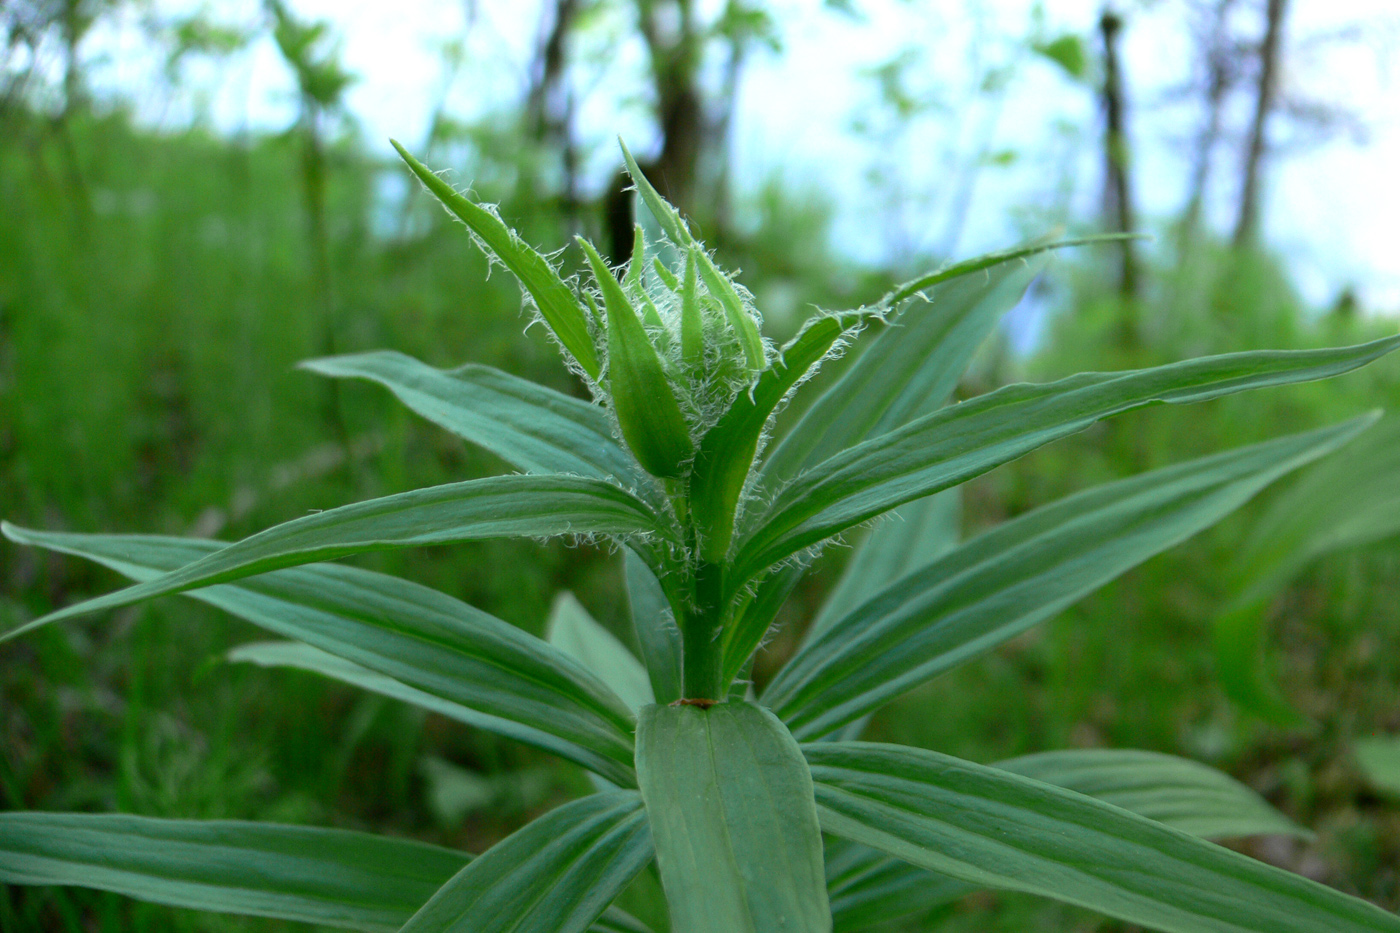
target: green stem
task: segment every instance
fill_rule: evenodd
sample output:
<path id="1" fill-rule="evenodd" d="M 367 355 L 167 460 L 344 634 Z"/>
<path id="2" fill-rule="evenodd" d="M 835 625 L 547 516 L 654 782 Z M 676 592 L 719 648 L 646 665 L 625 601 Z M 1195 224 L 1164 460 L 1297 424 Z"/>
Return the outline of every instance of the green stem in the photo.
<path id="1" fill-rule="evenodd" d="M 718 564 L 703 562 L 696 568 L 694 605 L 686 615 L 682 625 L 683 657 L 683 696 L 688 699 L 707 699 L 719 701 L 724 698 L 722 641 L 719 637 L 723 620 L 721 596 L 722 591 L 721 568 Z"/>

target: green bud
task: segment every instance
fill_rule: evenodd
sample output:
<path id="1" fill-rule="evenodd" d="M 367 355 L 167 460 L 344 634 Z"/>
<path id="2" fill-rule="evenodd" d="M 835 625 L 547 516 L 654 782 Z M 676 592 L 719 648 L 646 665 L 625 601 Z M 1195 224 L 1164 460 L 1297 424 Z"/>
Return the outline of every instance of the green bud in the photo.
<path id="1" fill-rule="evenodd" d="M 675 274 L 663 264 L 659 256 L 658 256 L 653 258 L 653 268 L 656 274 L 670 291 L 674 292 L 678 291 L 680 284 L 679 280 Z"/>
<path id="2" fill-rule="evenodd" d="M 704 344 L 703 324 L 698 287 L 696 253 L 692 250 L 687 252 L 684 285 L 682 291 L 681 335 L 682 353 L 687 364 L 694 366 L 703 362 Z"/>
<path id="3" fill-rule="evenodd" d="M 687 424 L 656 349 L 650 342 L 645 328 L 618 281 L 590 243 L 578 236 L 603 296 L 607 321 L 608 383 L 613 405 L 624 439 L 644 469 L 658 477 L 672 477 L 680 475 L 683 464 L 693 456 L 693 447 Z"/>

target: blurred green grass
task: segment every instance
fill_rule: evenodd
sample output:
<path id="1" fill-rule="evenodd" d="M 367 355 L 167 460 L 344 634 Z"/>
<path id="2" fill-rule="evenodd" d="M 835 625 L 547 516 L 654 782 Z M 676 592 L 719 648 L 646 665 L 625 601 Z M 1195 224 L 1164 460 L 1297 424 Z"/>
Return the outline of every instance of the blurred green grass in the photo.
<path id="1" fill-rule="evenodd" d="M 536 328 L 522 339 L 517 288 L 419 196 L 401 205 L 380 196 L 387 171 L 351 142 L 331 150 L 328 208 L 332 295 L 319 294 L 297 185 L 299 149 L 291 136 L 226 141 L 195 131 L 161 135 L 135 130 L 121 113 L 76 116 L 61 128 L 40 117 L 8 114 L 0 158 L 0 454 L 0 514 L 14 522 L 52 529 L 241 536 L 315 508 L 500 470 L 500 464 L 417 420 L 371 386 L 326 383 L 292 368 L 303 357 L 389 346 L 441 366 L 480 361 L 577 393 Z M 545 755 L 307 675 L 223 663 L 228 648 L 260 636 L 251 627 L 187 600 L 165 599 L 0 646 L 0 806 L 310 822 L 403 834 L 480 851 L 531 815 L 587 788 L 582 773 Z M 1036 630 L 881 711 L 870 735 L 987 761 L 1048 748 L 1103 745 L 1154 749 L 1197 757 L 1240 777 L 1319 836 L 1306 845 L 1253 841 L 1245 849 L 1395 909 L 1400 903 L 1400 809 L 1363 786 L 1348 750 L 1355 737 L 1400 730 L 1400 551 L 1390 546 L 1334 557 L 1311 567 L 1273 606 L 1274 661 L 1289 698 L 1318 722 L 1316 730 L 1271 730 L 1232 709 L 1215 681 L 1207 624 L 1227 592 L 1226 568 L 1256 509 L 1153 561 Z M 1062 313 L 1041 352 L 1026 362 L 991 348 L 967 393 L 1015 378 L 1144 365 L 1230 349 L 1309 346 L 1359 340 L 1394 326 L 1304 309 L 1270 259 L 1218 251 L 1183 270 L 1159 269 L 1148 301 L 1129 309 L 1141 327 L 1131 344 L 1120 339 L 1124 307 L 1102 287 L 1092 258 L 1057 279 Z M 970 531 L 1096 482 L 1400 401 L 1400 372 L 1385 363 L 1342 380 L 1190 407 L 1141 411 L 1032 455 L 971 485 L 965 498 Z M 555 591 L 572 589 L 595 616 L 621 634 L 625 612 L 615 556 L 587 548 L 487 542 L 373 556 L 365 564 L 435 586 L 538 634 Z M 861 275 L 814 257 L 812 205 L 785 206 L 776 187 L 759 204 L 760 227 L 722 247 L 756 292 L 840 307 L 878 291 L 893 272 Z M 176 911 L 90 891 L 9 888 L 0 899 L 0 929 L 74 931 L 289 931 L 293 925 Z M 0 626 L 117 585 L 107 571 L 0 543 Z M 902 927 L 909 930 L 1124 930 L 1122 925 L 1026 898 L 986 894 Z M 568 223 L 509 171 L 483 191 L 536 244 L 564 243 Z M 757 676 L 783 656 L 847 553 L 836 547 L 790 606 Z M 660 923 L 656 882 L 644 875 L 628 906 Z"/>

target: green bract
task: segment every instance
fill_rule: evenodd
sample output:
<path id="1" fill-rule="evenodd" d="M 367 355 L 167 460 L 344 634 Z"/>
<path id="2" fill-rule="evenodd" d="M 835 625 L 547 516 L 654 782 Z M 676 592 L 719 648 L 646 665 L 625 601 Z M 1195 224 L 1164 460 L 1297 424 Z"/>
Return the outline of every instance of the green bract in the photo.
<path id="1" fill-rule="evenodd" d="M 416 843 L 307 827 L 76 814 L 0 813 L 0 880 L 11 884 L 82 884 L 161 903 L 372 931 L 647 931 L 611 904 L 643 869 L 656 865 L 677 933 L 821 933 L 860 930 L 986 887 L 1031 892 L 1162 931 L 1400 932 L 1400 917 L 1205 841 L 1203 837 L 1302 832 L 1246 788 L 1204 766 L 1148 752 L 1054 752 L 986 766 L 919 749 L 856 742 L 867 716 L 895 697 L 1046 619 L 1095 588 L 1227 515 L 1274 480 L 1349 443 L 1375 415 L 1194 460 L 1091 488 L 960 542 L 956 485 L 1104 418 L 1152 403 L 1184 403 L 1346 373 L 1396 349 L 1400 337 L 1334 350 L 1238 353 L 1128 372 L 1082 374 L 1047 385 L 1012 385 L 955 405 L 946 404 L 974 352 L 1027 287 L 1050 249 L 1078 242 L 1042 243 L 952 266 L 909 283 L 869 309 L 815 316 L 782 348 L 765 341 L 751 297 L 726 274 L 625 155 L 639 192 L 666 241 L 653 251 L 638 227 L 632 262 L 619 277 L 582 241 L 594 288 L 569 280 L 487 209 L 460 195 L 405 153 L 410 168 L 521 285 L 595 398 L 590 404 L 480 365 L 443 372 L 389 351 L 308 362 L 321 375 L 377 381 L 426 418 L 497 455 L 518 472 L 393 495 L 299 518 L 234 544 L 175 538 L 54 533 L 3 526 L 11 540 L 95 560 L 134 580 L 132 587 L 42 616 L 0 637 L 158 595 L 187 592 L 286 639 L 241 646 L 231 660 L 310 670 L 548 750 L 594 772 L 600 792 L 555 809 L 477 857 Z M 409 582 L 324 561 L 378 549 L 504 536 L 586 536 L 619 546 L 640 659 L 562 593 L 543 641 L 457 600 Z M 880 516 L 896 516 L 869 531 L 798 649 L 756 698 L 740 679 L 816 549 Z M 776 415 L 824 361 L 850 347 L 856 358 L 785 432 Z"/>

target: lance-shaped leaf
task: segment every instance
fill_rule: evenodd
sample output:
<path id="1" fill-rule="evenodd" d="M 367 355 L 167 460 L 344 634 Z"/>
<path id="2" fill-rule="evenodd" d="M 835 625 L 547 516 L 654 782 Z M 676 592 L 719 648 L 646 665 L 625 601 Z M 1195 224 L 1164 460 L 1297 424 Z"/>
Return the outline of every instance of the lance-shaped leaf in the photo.
<path id="1" fill-rule="evenodd" d="M 631 619 L 657 703 L 668 703 L 682 696 L 682 640 L 672 609 L 660 584 L 648 563 L 629 547 L 625 549 L 624 567 Z"/>
<path id="2" fill-rule="evenodd" d="M 394 577 L 340 565 L 315 565 L 264 574 L 244 581 L 192 591 L 188 594 L 281 636 L 296 639 L 336 656 L 333 661 L 288 647 L 243 650 L 242 660 L 298 666 L 438 711 L 453 718 L 540 747 L 592 769 L 617 784 L 632 785 L 632 716 L 625 703 L 578 663 L 533 636 L 445 594 Z M 15 540 L 91 559 L 140 582 L 218 551 L 219 542 L 149 536 L 114 536 L 22 532 Z"/>
<path id="3" fill-rule="evenodd" d="M 160 819 L 120 814 L 0 812 L 0 883 L 74 886 L 106 890 L 145 901 L 192 909 L 273 918 L 323 926 L 386 933 L 399 930 L 408 918 L 471 859 L 466 853 L 406 839 L 341 830 L 268 823 Z M 589 928 L 594 933 L 649 933 L 647 926 L 612 906 Z"/>
<path id="4" fill-rule="evenodd" d="M 656 349 L 618 282 L 591 244 L 579 237 L 603 296 L 607 318 L 609 394 L 624 438 L 641 465 L 656 477 L 678 476 L 682 465 L 694 452 L 687 425 Z"/>
<path id="5" fill-rule="evenodd" d="M 733 699 L 706 709 L 690 705 L 643 708 L 639 718 L 636 753 L 639 783 L 652 826 L 658 863 L 675 933 L 809 933 L 830 930 L 820 833 L 812 803 L 812 784 L 803 756 L 785 727 L 765 709 Z"/>
<path id="6" fill-rule="evenodd" d="M 874 596 L 803 647 L 771 682 L 763 698 L 801 738 L 824 734 L 872 710 L 897 695 L 1045 619 L 1135 565 L 1221 519 L 1280 476 L 1337 448 L 1374 421 L 1374 414 L 1334 426 L 1234 450 L 1096 487 L 1036 510 L 985 533 Z"/>
<path id="7" fill-rule="evenodd" d="M 292 520 L 222 548 L 162 577 L 56 611 L 0 636 L 1 641 L 49 623 L 158 596 L 239 579 L 272 570 L 378 550 L 497 537 L 539 537 L 571 534 L 655 532 L 658 528 L 652 510 L 626 491 L 600 480 L 556 475 L 508 475 L 437 486 L 360 502 Z M 26 531 L 4 522 L 0 528 L 10 539 L 21 541 Z"/>
<path id="8" fill-rule="evenodd" d="M 583 933 L 654 855 L 647 816 L 636 791 L 611 791 L 586 797 L 555 809 L 493 846 L 445 883 L 402 928 L 402 933 Z"/>
<path id="9" fill-rule="evenodd" d="M 300 367 L 328 377 L 369 379 L 388 388 L 410 409 L 460 437 L 486 449 L 522 471 L 537 473 L 566 473 L 602 479 L 615 478 L 630 489 L 645 486 L 634 462 L 613 438 L 603 408 L 486 366 L 470 364 L 449 371 L 439 370 L 403 354 L 387 350 L 304 361 Z"/>
<path id="10" fill-rule="evenodd" d="M 251 663 L 269 669 L 293 669 L 313 673 L 433 712 L 471 727 L 501 735 L 550 752 L 577 763 L 598 775 L 606 775 L 610 786 L 629 786 L 635 783 L 630 771 L 619 762 L 561 737 L 553 732 L 536 729 L 514 719 L 494 716 L 414 687 L 325 651 L 297 641 L 263 641 L 243 644 L 229 651 L 226 657 L 230 663 Z"/>
<path id="11" fill-rule="evenodd" d="M 326 926 L 373 931 L 395 931 L 469 860 L 465 853 L 404 839 L 316 827 L 225 821 L 168 820 L 126 815 L 25 812 L 0 813 L 0 881 L 9 884 L 78 886 L 105 890 L 151 902 L 193 909 L 276 918 Z"/>
<path id="12" fill-rule="evenodd" d="M 554 647 L 577 661 L 611 689 L 634 712 L 643 706 L 654 702 L 652 688 L 645 669 L 632 653 L 610 632 L 594 619 L 572 594 L 564 591 L 556 597 L 547 628 L 547 641 Z"/>
<path id="13" fill-rule="evenodd" d="M 693 257 L 700 277 L 712 297 L 719 303 L 745 354 L 745 361 L 751 372 L 757 373 L 764 368 L 766 362 L 763 344 L 757 323 L 749 313 L 734 285 L 715 264 L 703 247 L 690 233 L 676 209 L 664 200 L 647 179 L 625 145 L 619 140 L 628 172 L 642 200 L 668 239 L 687 254 L 687 292 L 691 291 L 689 264 Z M 693 313 L 683 309 L 683 338 L 684 342 L 685 316 Z M 694 308 L 693 317 L 698 322 L 698 303 Z"/>
<path id="14" fill-rule="evenodd" d="M 1307 837 L 1312 835 L 1279 813 L 1254 791 L 1220 771 L 1188 759 L 1149 751 L 1106 749 L 1075 749 L 1028 755 L 996 763 L 999 769 L 1091 796 L 1195 836 L 1212 839 L 1271 834 Z"/>
<path id="15" fill-rule="evenodd" d="M 1400 931 L 1400 918 L 1365 902 L 1090 797 L 994 768 L 928 751 L 862 743 L 818 743 L 803 747 L 811 766 L 822 830 L 881 850 L 919 866 L 980 886 L 1022 891 L 1063 901 L 1169 933 L 1318 933 L 1379 933 Z"/>
<path id="16" fill-rule="evenodd" d="M 550 262 L 527 244 L 494 213 L 463 196 L 411 155 L 396 141 L 391 141 L 401 157 L 426 188 L 438 199 L 449 212 L 464 222 L 481 243 L 509 269 L 526 289 L 545 321 L 564 347 L 592 378 L 598 378 L 601 368 L 589 330 L 584 307 Z"/>
<path id="17" fill-rule="evenodd" d="M 1036 754 L 998 763 L 997 768 L 1091 796 L 1200 838 L 1223 838 L 1261 834 L 1310 835 L 1266 803 L 1257 793 L 1224 774 L 1197 762 L 1152 752 L 1129 750 L 1083 749 Z M 827 850 L 827 876 L 836 933 L 859 930 L 960 899 L 976 890 L 977 886 L 923 869 L 868 847 L 843 840 L 831 840 Z"/>
<path id="18" fill-rule="evenodd" d="M 1139 371 L 1082 374 L 1046 385 L 1013 385 L 933 413 L 834 456 L 801 475 L 777 495 L 766 514 L 756 517 L 753 531 L 742 541 L 736 560 L 736 585 L 789 555 L 906 502 L 959 484 L 1054 440 L 1086 428 L 1097 420 L 1154 402 L 1179 403 L 1203 401 L 1245 390 L 1325 378 L 1353 370 L 1400 347 L 1400 336 L 1353 347 L 1320 350 L 1247 352 L 1202 358 Z"/>
<path id="19" fill-rule="evenodd" d="M 705 559 L 716 563 L 725 559 L 733 534 L 737 507 L 757 452 L 759 441 L 772 413 L 798 382 L 823 360 L 836 342 L 866 319 L 862 314 L 815 317 L 782 350 L 774 365 L 763 372 L 751 392 L 740 392 L 729 409 L 701 440 L 690 479 L 690 503 L 695 522 L 701 536 L 701 553 Z"/>
<path id="20" fill-rule="evenodd" d="M 774 446 L 762 465 L 760 484 L 774 490 L 803 471 L 871 437 L 878 436 L 943 406 L 975 353 L 1005 313 L 1015 306 L 1044 264 L 1018 255 L 981 269 L 928 285 L 927 300 L 915 301 L 871 340 L 837 382 L 815 401 L 798 422 Z"/>

